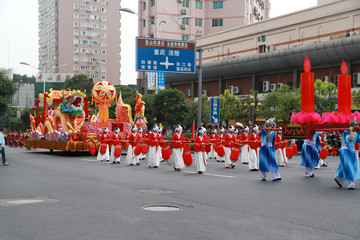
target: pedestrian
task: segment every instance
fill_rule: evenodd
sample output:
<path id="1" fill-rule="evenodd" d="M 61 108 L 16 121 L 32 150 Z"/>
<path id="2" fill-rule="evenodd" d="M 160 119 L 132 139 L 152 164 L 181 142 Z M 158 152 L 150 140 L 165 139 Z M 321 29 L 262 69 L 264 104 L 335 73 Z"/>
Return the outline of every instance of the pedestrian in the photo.
<path id="1" fill-rule="evenodd" d="M 235 164 L 231 161 L 230 157 L 231 153 L 231 148 L 236 139 L 235 135 L 232 133 L 236 130 L 235 129 L 232 125 L 228 128 L 228 133 L 224 136 L 223 141 L 224 148 L 225 152 L 225 168 L 234 168 L 235 166 Z"/>
<path id="2" fill-rule="evenodd" d="M 244 129 L 244 131 L 241 135 L 240 137 L 241 149 L 240 156 L 239 156 L 243 164 L 248 164 L 249 160 L 249 146 L 248 142 L 249 132 L 249 128 L 247 125 Z"/>
<path id="3" fill-rule="evenodd" d="M 198 132 L 198 136 L 196 137 L 194 141 L 195 161 L 195 166 L 197 167 L 198 173 L 199 174 L 201 174 L 206 171 L 206 151 L 205 144 L 207 144 L 207 138 L 205 137 L 206 129 L 203 127 L 201 127 Z"/>
<path id="4" fill-rule="evenodd" d="M 157 161 L 156 154 L 157 156 L 158 140 L 157 135 L 158 129 L 159 129 L 157 125 L 155 125 L 152 130 L 148 135 L 148 142 L 149 148 L 147 156 L 147 165 L 150 167 L 158 168 L 158 167 L 160 163 L 158 162 Z"/>
<path id="5" fill-rule="evenodd" d="M 116 164 L 114 163 L 120 164 L 121 160 L 121 154 L 120 152 L 120 156 L 117 157 L 113 154 L 115 153 L 115 149 L 117 146 L 121 148 L 122 137 L 121 137 L 119 128 L 116 127 L 112 136 L 112 142 L 111 153 L 110 158 L 114 164 Z"/>
<path id="6" fill-rule="evenodd" d="M 130 163 L 130 166 L 136 165 L 140 165 L 139 160 L 139 156 L 134 153 L 134 151 L 136 147 L 140 140 L 140 136 L 137 131 L 139 130 L 134 126 L 132 129 L 132 133 L 128 136 L 129 145 L 127 151 L 127 155 L 126 160 L 129 165 Z"/>
<path id="7" fill-rule="evenodd" d="M 259 129 L 258 126 L 256 126 L 251 130 L 254 131 L 250 134 L 249 135 L 250 146 L 249 157 L 249 170 L 252 171 L 258 171 L 259 154 L 259 150 L 260 150 L 257 146 L 256 142 L 260 142 L 261 140 L 259 135 L 258 132 Z"/>
<path id="8" fill-rule="evenodd" d="M 5 140 L 4 136 L 5 132 L 5 128 L 1 128 L 0 131 L 0 150 L 2 157 L 2 166 L 8 166 L 9 164 L 9 162 L 8 164 L 6 160 L 5 147 Z"/>
<path id="9" fill-rule="evenodd" d="M 111 143 L 111 137 L 108 131 L 109 131 L 108 128 L 104 128 L 102 134 L 100 135 L 100 139 L 99 139 L 101 143 L 100 148 L 98 152 L 97 159 L 98 160 L 102 162 L 105 161 L 109 162 L 110 161 L 109 148 L 109 143 Z"/>
<path id="10" fill-rule="evenodd" d="M 360 142 L 360 136 L 354 131 L 358 126 L 358 122 L 354 119 L 350 121 L 350 125 L 349 129 L 344 131 L 342 137 L 342 146 L 340 150 L 340 162 L 337 171 L 336 171 L 334 180 L 338 185 L 341 188 L 345 181 L 347 181 L 347 189 L 351 190 L 355 190 L 355 180 L 360 180 L 360 172 L 358 163 L 356 157 L 355 153 L 354 146 L 356 142 Z"/>
<path id="11" fill-rule="evenodd" d="M 319 153 L 321 150 L 320 140 L 318 131 L 317 133 L 316 131 L 312 136 L 312 138 L 310 139 L 306 139 L 302 147 L 301 158 L 301 166 L 305 166 L 305 177 L 309 178 L 313 178 L 314 176 L 313 170 L 319 163 Z"/>
<path id="12" fill-rule="evenodd" d="M 173 154 L 174 166 L 174 170 L 179 171 L 185 167 L 185 166 L 182 154 L 183 154 L 184 144 L 185 139 L 183 134 L 182 133 L 182 128 L 179 124 L 175 129 L 175 133 L 172 137 L 172 141 L 171 141 L 173 148 Z"/>
<path id="13" fill-rule="evenodd" d="M 266 181 L 266 172 L 271 172 L 272 174 L 272 181 L 277 181 L 281 180 L 281 175 L 280 177 L 278 166 L 276 162 L 275 153 L 275 133 L 276 132 L 272 131 L 272 128 L 276 127 L 275 118 L 271 118 L 266 121 L 265 126 L 268 129 L 263 129 L 261 133 L 261 139 L 262 145 L 260 149 L 259 156 L 259 163 L 260 177 L 261 181 Z"/>

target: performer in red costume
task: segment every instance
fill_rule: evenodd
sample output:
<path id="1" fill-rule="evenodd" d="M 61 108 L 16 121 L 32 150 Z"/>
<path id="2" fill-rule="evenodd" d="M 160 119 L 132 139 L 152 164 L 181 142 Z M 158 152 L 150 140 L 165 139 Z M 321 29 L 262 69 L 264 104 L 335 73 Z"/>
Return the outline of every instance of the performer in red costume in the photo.
<path id="1" fill-rule="evenodd" d="M 109 148 L 109 144 L 111 144 L 111 136 L 109 133 L 109 132 L 108 128 L 104 128 L 102 134 L 101 134 L 99 139 L 101 143 L 101 145 L 106 145 L 106 151 L 102 153 L 103 150 L 102 150 L 100 145 L 100 148 L 98 152 L 97 159 L 98 160 L 102 162 L 105 161 L 110 161 Z"/>
<path id="2" fill-rule="evenodd" d="M 127 156 L 126 160 L 131 166 L 136 165 L 140 165 L 139 160 L 139 156 L 137 155 L 135 155 L 134 151 L 136 146 L 139 142 L 140 140 L 140 136 L 137 131 L 138 131 L 136 127 L 133 127 L 132 132 L 128 137 L 127 139 L 129 142 L 129 144 L 127 152 Z"/>
<path id="3" fill-rule="evenodd" d="M 258 146 L 254 143 L 257 142 L 261 142 L 260 136 L 258 133 L 259 129 L 258 126 L 256 126 L 252 129 L 252 133 L 250 134 L 249 135 L 248 139 L 250 143 L 249 162 L 249 170 L 252 171 L 258 171 L 259 155 L 259 153 L 260 147 L 256 147 Z"/>
<path id="4" fill-rule="evenodd" d="M 215 145 L 218 138 L 217 132 L 215 128 L 210 132 L 212 132 L 209 137 L 209 141 L 211 144 L 211 150 L 208 154 L 208 159 L 217 159 L 217 154 L 214 150 L 214 145 Z"/>
<path id="5" fill-rule="evenodd" d="M 172 137 L 173 155 L 174 165 L 174 169 L 178 171 L 181 171 L 185 166 L 182 155 L 183 154 L 184 144 L 185 139 L 183 134 L 182 133 L 182 128 L 179 124 L 175 129 L 175 133 Z"/>
<path id="6" fill-rule="evenodd" d="M 114 156 L 115 149 L 117 146 L 121 147 L 121 144 L 122 138 L 120 134 L 120 130 L 119 128 L 115 128 L 114 133 L 112 136 L 112 141 L 111 154 L 110 158 L 114 164 L 116 164 L 114 163 L 120 164 L 121 160 L 121 156 L 118 157 Z"/>
<path id="7" fill-rule="evenodd" d="M 234 168 L 235 166 L 235 164 L 231 162 L 230 157 L 231 152 L 231 148 L 236 139 L 235 135 L 233 134 L 234 130 L 235 130 L 233 126 L 230 126 L 228 129 L 229 132 L 224 136 L 223 141 L 224 148 L 225 152 L 225 167 L 228 168 Z"/>
<path id="8" fill-rule="evenodd" d="M 198 132 L 198 136 L 196 137 L 194 141 L 195 161 L 195 165 L 197 168 L 199 174 L 201 174 L 206 171 L 206 153 L 205 144 L 207 144 L 207 137 L 205 136 L 206 130 L 204 127 L 201 127 Z"/>
<path id="9" fill-rule="evenodd" d="M 247 141 L 248 141 L 249 131 L 249 127 L 246 126 L 243 133 L 241 134 L 240 138 L 241 146 L 241 150 L 239 158 L 243 164 L 248 164 L 249 160 L 249 145 Z"/>

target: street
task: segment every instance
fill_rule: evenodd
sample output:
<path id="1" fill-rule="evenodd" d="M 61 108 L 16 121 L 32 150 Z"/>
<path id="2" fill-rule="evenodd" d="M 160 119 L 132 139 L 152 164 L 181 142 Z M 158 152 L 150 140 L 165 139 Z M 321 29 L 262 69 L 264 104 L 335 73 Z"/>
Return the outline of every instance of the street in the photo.
<path id="1" fill-rule="evenodd" d="M 300 154 L 296 155 L 289 163 L 288 167 L 279 168 L 282 181 L 272 182 L 270 173 L 266 182 L 260 182 L 260 172 L 250 172 L 247 165 L 237 164 L 234 169 L 225 169 L 224 164 L 209 160 L 206 174 L 198 175 L 195 166 L 187 167 L 181 172 L 174 171 L 166 162 L 162 162 L 158 169 L 149 168 L 143 160 L 140 166 L 128 166 L 123 155 L 121 165 L 97 162 L 95 156 L 90 156 L 86 153 L 66 153 L 59 151 L 50 152 L 42 149 L 34 150 L 7 148 L 7 158 L 10 166 L 0 168 L 0 240 L 44 240 L 57 239 L 61 240 L 154 239 L 321 239 L 360 239 L 360 183 L 356 182 L 358 188 L 354 191 L 339 188 L 333 179 L 340 157 L 328 157 L 329 167 L 315 170 L 315 178 L 304 178 L 304 168 L 300 166 Z M 149 211 L 142 208 L 154 204 L 178 206 L 174 211 Z"/>

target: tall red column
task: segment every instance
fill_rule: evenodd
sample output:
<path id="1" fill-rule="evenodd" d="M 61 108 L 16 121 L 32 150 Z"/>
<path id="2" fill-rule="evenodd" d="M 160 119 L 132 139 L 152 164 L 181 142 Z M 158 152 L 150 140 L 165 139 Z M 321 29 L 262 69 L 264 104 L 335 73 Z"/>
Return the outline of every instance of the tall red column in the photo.
<path id="1" fill-rule="evenodd" d="M 301 111 L 305 112 L 310 113 L 314 112 L 314 73 L 310 72 L 311 68 L 311 65 L 309 60 L 306 56 L 304 63 L 304 73 L 301 74 Z"/>
<path id="2" fill-rule="evenodd" d="M 351 77 L 350 75 L 346 75 L 348 70 L 347 66 L 344 60 L 343 59 L 341 66 L 341 75 L 338 76 L 338 113 L 342 112 L 345 114 L 350 114 L 351 112 Z"/>

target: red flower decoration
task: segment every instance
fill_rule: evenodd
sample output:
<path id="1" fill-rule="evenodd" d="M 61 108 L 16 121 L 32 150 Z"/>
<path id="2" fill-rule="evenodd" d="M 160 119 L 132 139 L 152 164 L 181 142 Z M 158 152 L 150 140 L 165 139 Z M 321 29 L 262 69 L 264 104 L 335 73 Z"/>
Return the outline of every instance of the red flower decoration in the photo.
<path id="1" fill-rule="evenodd" d="M 79 78 L 74 79 L 77 81 L 79 81 Z"/>

